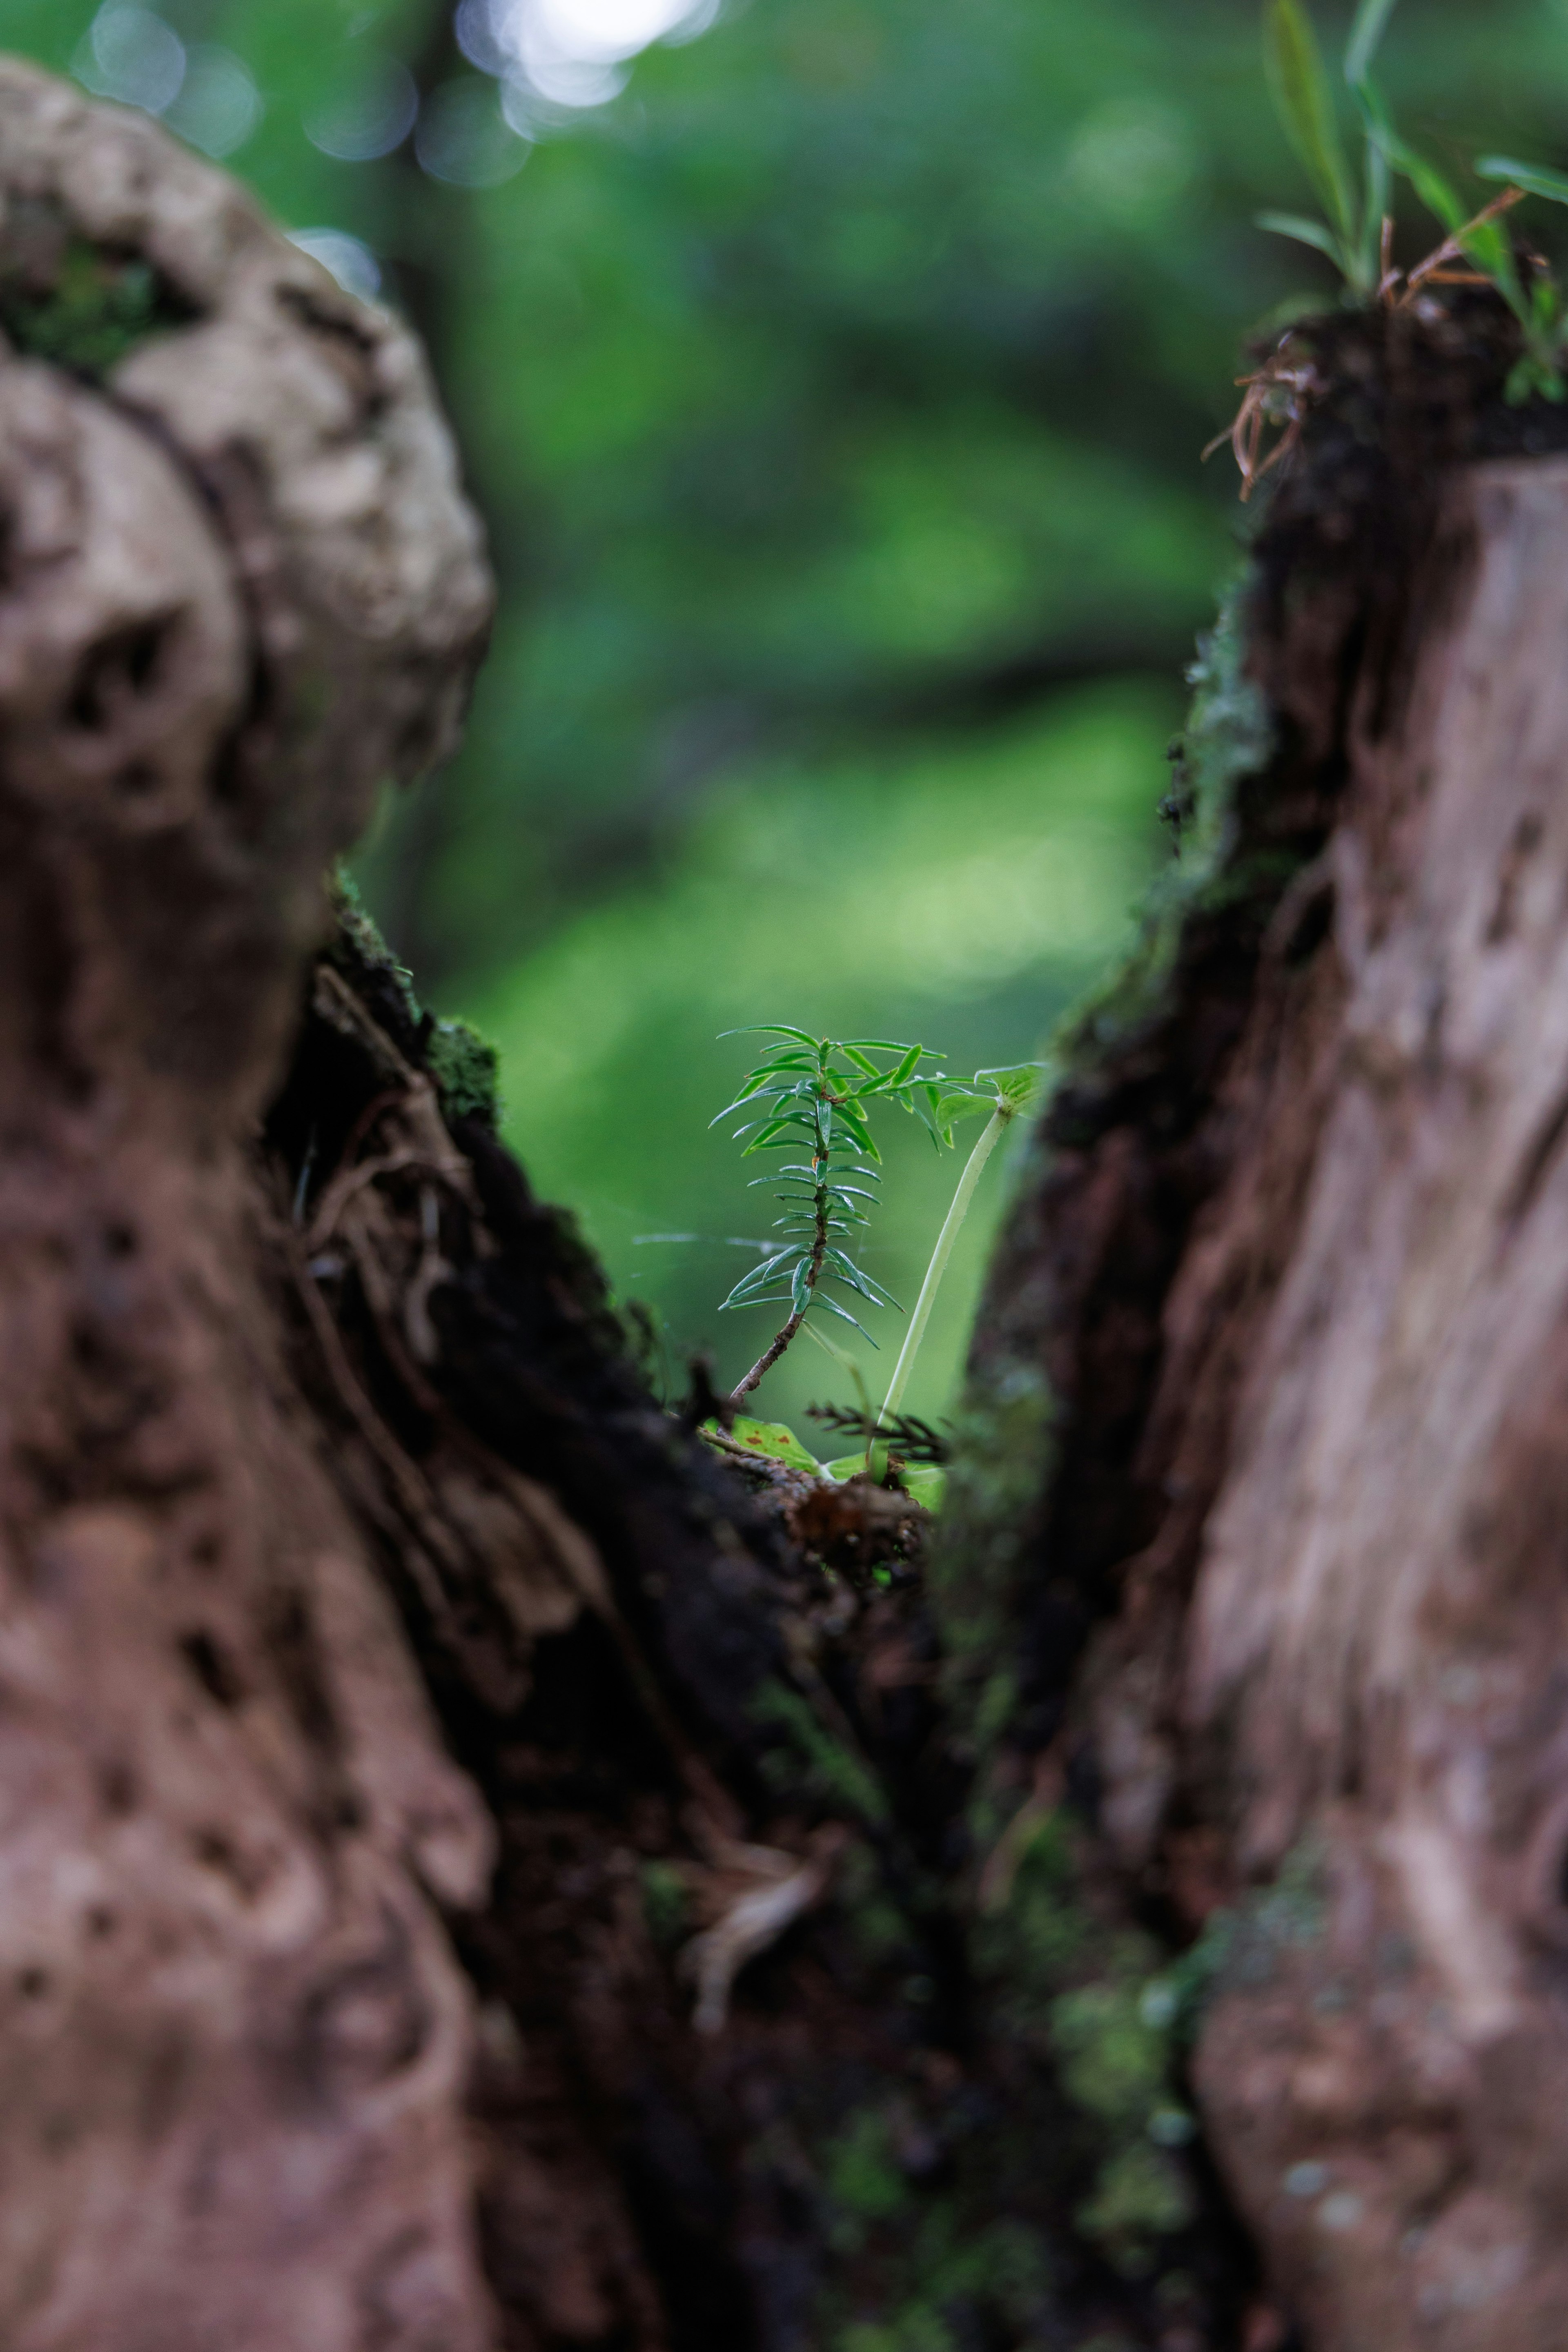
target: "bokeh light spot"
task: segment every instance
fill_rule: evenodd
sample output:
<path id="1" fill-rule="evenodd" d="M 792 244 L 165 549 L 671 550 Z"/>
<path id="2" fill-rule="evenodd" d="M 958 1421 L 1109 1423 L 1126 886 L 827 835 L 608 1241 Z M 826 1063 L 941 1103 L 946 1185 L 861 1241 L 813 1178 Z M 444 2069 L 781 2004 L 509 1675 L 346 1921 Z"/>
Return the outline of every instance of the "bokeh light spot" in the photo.
<path id="1" fill-rule="evenodd" d="M 427 97 L 422 109 L 416 136 L 416 152 L 421 167 L 435 178 L 458 187 L 479 189 L 496 187 L 515 176 L 530 153 L 529 136 L 505 119 L 494 84 L 471 75 L 442 84 Z"/>
<path id="2" fill-rule="evenodd" d="M 570 111 L 604 105 L 625 87 L 629 61 L 656 40 L 690 40 L 716 21 L 721 0 L 461 0 L 454 24 L 459 47 L 479 70 L 501 80 L 510 93 L 503 110 L 513 127 L 539 126 L 542 117 L 529 108 L 531 100 Z"/>
<path id="3" fill-rule="evenodd" d="M 177 97 L 163 118 L 181 137 L 211 157 L 223 158 L 237 151 L 258 130 L 266 108 L 249 68 L 232 51 L 216 45 L 201 44 L 189 50 L 184 81 Z"/>
<path id="4" fill-rule="evenodd" d="M 344 231 L 328 226 L 290 232 L 289 241 L 325 268 L 345 291 L 362 299 L 373 299 L 379 292 L 382 281 L 381 268 L 374 253 L 362 240 Z"/>
<path id="5" fill-rule="evenodd" d="M 693 7 L 690 0 L 532 0 L 527 12 L 553 47 L 563 55 L 612 60 L 626 59 L 685 26 L 688 20 L 699 13 L 710 24 L 717 9 Z"/>
<path id="6" fill-rule="evenodd" d="M 177 34 L 154 13 L 131 0 L 105 0 L 72 61 L 75 77 L 95 94 L 159 115 L 171 106 L 180 92 L 186 72 L 186 51 Z"/>
<path id="7" fill-rule="evenodd" d="M 395 150 L 413 129 L 419 107 L 417 88 L 408 68 L 400 60 L 383 52 L 356 52 L 352 69 L 328 96 L 304 113 L 305 134 L 321 152 L 340 161 L 372 161 Z"/>
<path id="8" fill-rule="evenodd" d="M 1117 99 L 1094 110 L 1080 126 L 1066 156 L 1065 175 L 1074 193 L 1102 214 L 1131 226 L 1139 225 L 1179 195 L 1193 175 L 1194 159 L 1190 128 L 1176 110 L 1152 99 Z"/>

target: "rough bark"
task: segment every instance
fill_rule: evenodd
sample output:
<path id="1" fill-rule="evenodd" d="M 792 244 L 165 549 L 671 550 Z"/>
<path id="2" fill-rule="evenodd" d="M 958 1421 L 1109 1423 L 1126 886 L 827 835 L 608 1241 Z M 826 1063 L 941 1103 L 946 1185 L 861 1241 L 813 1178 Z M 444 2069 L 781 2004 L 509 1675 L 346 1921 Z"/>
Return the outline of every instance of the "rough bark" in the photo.
<path id="1" fill-rule="evenodd" d="M 1000 1546 L 999 1607 L 1023 1637 L 1022 1697 L 989 1766 L 995 1787 L 1075 1779 L 1092 1854 L 1184 1962 L 1194 2091 L 1208 2142 L 1273 2282 L 1245 2340 L 1272 2346 L 1292 2317 L 1313 2351 L 1547 2352 L 1568 2330 L 1562 2242 L 1564 1911 L 1560 1498 L 1568 1286 L 1561 976 L 1568 871 L 1563 799 L 1568 473 L 1552 419 L 1507 415 L 1496 399 L 1498 322 L 1484 309 L 1319 332 L 1322 406 L 1258 544 L 1233 640 L 1213 658 L 1192 752 L 1210 803 L 1210 859 L 1145 972 L 1145 1001 L 1089 1021 L 1004 1254 L 976 1350 L 978 1396 L 1043 1377 L 1056 1423 L 1052 1468 Z"/>
<path id="2" fill-rule="evenodd" d="M 300 963 L 323 929 L 322 866 L 355 833 L 381 776 L 421 767 L 449 740 L 488 618 L 487 580 L 416 351 L 392 322 L 353 307 L 233 189 L 147 124 L 9 64 L 0 68 L 1 312 L 9 340 L 0 367 L 0 1483 L 5 1600 L 0 1645 L 2 2336 L 14 2347 L 480 2345 L 489 2305 L 471 2244 L 469 2158 L 459 2118 L 472 2006 L 434 1909 L 480 1893 L 491 1834 L 473 1793 L 447 1758 L 358 1535 L 328 1478 L 265 1299 L 248 1141 L 295 1024 Z"/>

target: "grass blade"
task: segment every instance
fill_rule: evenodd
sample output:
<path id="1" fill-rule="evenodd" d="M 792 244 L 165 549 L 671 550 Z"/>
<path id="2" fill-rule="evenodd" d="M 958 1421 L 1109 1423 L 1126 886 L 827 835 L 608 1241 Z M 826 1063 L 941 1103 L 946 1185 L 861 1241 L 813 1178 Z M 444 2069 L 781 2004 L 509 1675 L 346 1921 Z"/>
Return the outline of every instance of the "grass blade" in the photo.
<path id="1" fill-rule="evenodd" d="M 1270 212 L 1255 215 L 1255 224 L 1260 229 L 1287 237 L 1318 249 L 1337 263 L 1340 258 L 1339 247 L 1331 232 L 1325 225 L 1304 216 Z"/>
<path id="2" fill-rule="evenodd" d="M 1300 0 L 1267 0 L 1265 14 L 1266 59 L 1278 112 L 1288 137 L 1313 183 L 1343 250 L 1353 237 L 1353 212 L 1349 174 L 1335 121 L 1332 91 L 1310 19 Z"/>
<path id="3" fill-rule="evenodd" d="M 1344 58 L 1344 77 L 1352 88 L 1364 82 L 1381 42 L 1395 0 L 1361 0 L 1353 23 Z"/>
<path id="4" fill-rule="evenodd" d="M 1527 193 L 1553 202 L 1568 204 L 1568 174 L 1551 168 L 1506 158 L 1492 156 L 1479 160 L 1475 166 L 1478 175 L 1484 180 L 1507 182 L 1522 189 Z"/>

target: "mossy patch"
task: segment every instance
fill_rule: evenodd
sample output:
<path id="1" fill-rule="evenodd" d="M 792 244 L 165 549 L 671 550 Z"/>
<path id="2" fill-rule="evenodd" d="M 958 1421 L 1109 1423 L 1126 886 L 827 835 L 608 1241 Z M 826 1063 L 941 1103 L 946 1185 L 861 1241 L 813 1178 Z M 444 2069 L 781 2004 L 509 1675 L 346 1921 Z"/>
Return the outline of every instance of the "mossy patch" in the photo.
<path id="1" fill-rule="evenodd" d="M 1218 1992 L 1259 1989 L 1273 1982 L 1286 1956 L 1318 1942 L 1327 1920 L 1327 1888 L 1322 1849 L 1310 1835 L 1291 1849 L 1274 1881 L 1237 1905 L 1214 1911 L 1194 1946 L 1145 1989 L 1144 2006 L 1152 2021 L 1168 2029 L 1182 2046 L 1196 2040 L 1207 2004 Z"/>
<path id="2" fill-rule="evenodd" d="M 334 866 L 328 877 L 328 897 L 340 930 L 346 935 L 346 949 L 337 945 L 328 948 L 328 958 L 351 971 L 358 965 L 390 983 L 410 1023 L 417 1028 L 424 1015 L 414 988 L 412 973 L 394 957 L 363 902 L 356 882 L 341 861 Z"/>
<path id="3" fill-rule="evenodd" d="M 460 1021 L 437 1020 L 426 1040 L 427 1063 L 441 1097 L 443 1110 L 448 1121 L 475 1116 L 495 1128 L 500 1120 L 500 1056 L 498 1048 L 469 1024 Z"/>
<path id="4" fill-rule="evenodd" d="M 443 1112 L 448 1122 L 477 1116 L 493 1128 L 500 1119 L 500 1055 L 497 1048 L 467 1023 L 436 1019 L 424 1012 L 415 991 L 412 974 L 392 953 L 365 907 L 354 879 L 340 861 L 328 877 L 329 898 L 344 944 L 328 949 L 329 957 L 348 972 L 356 965 L 368 970 L 391 988 L 422 1042 L 426 1067 L 437 1088 Z"/>
<path id="5" fill-rule="evenodd" d="M 816 2337 L 833 2352 L 959 2352 L 969 2344 L 1040 2342 L 1050 2302 L 1052 2273 L 1038 2231 L 1002 2210 L 1009 2190 L 994 2147 L 983 2132 L 958 2130 L 947 2151 L 941 2186 L 912 2182 L 906 2172 L 918 2123 L 898 2099 L 854 2112 L 822 2152 L 820 2178 L 830 2242 L 837 2258 L 837 2278 L 826 2295 Z"/>
<path id="6" fill-rule="evenodd" d="M 1250 564 L 1235 578 L 1223 597 L 1214 629 L 1202 637 L 1187 676 L 1194 694 L 1184 731 L 1172 747 L 1173 785 L 1163 807 L 1173 827 L 1176 853 L 1148 892 L 1132 952 L 1107 983 L 1069 1016 L 1057 1043 L 1058 1065 L 1069 1074 L 1091 1069 L 1129 1034 L 1167 1010 L 1184 928 L 1194 912 L 1211 910 L 1288 878 L 1288 863 L 1278 876 L 1257 869 L 1255 859 L 1237 860 L 1237 785 L 1267 768 L 1275 746 L 1274 720 L 1264 694 L 1247 672 L 1247 612 L 1254 582 Z"/>
<path id="7" fill-rule="evenodd" d="M 1010 1633 L 1026 1567 L 1025 1527 L 1051 1459 L 1052 1408 L 1048 1387 L 1036 1365 L 1006 1360 L 972 1377 L 958 1418 L 943 1514 L 928 1559 L 928 1591 L 944 1649 L 946 1696 L 956 1735 L 970 1747 L 970 1761 L 980 1764 L 1004 1729 L 1011 1695 Z"/>
<path id="8" fill-rule="evenodd" d="M 673 1952 L 691 1932 L 691 1911 L 689 1892 L 683 1875 L 672 1864 L 656 1859 L 643 1863 L 639 1875 L 644 1920 L 652 1942 L 662 1951 Z"/>
<path id="9" fill-rule="evenodd" d="M 58 211 L 36 205 L 14 207 L 0 242 L 0 326 L 16 350 L 91 381 L 100 381 L 144 341 L 188 323 L 195 312 L 149 261 L 132 253 L 104 247 L 70 235 Z"/>
<path id="10" fill-rule="evenodd" d="M 763 1759 L 763 1772 L 784 1794 L 812 1799 L 830 1810 L 876 1827 L 885 1824 L 889 1811 L 886 1795 L 871 1767 L 825 1726 L 807 1699 L 777 1680 L 767 1683 L 752 1703 L 752 1711 L 758 1722 L 775 1726 L 783 1735 L 782 1747 L 769 1751 Z"/>

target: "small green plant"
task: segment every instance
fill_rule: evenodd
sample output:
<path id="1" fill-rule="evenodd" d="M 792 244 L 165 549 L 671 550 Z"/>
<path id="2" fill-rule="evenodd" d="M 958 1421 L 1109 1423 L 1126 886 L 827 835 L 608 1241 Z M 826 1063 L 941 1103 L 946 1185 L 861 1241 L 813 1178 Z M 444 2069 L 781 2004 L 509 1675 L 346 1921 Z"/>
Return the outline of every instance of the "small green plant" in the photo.
<path id="1" fill-rule="evenodd" d="M 1341 141 L 1338 104 L 1305 0 L 1265 0 L 1264 32 L 1268 75 L 1280 121 L 1323 205 L 1323 219 L 1271 212 L 1258 215 L 1259 226 L 1322 251 L 1336 264 L 1353 300 L 1410 299 L 1423 286 L 1473 278 L 1491 283 L 1518 320 L 1525 346 L 1506 389 L 1510 402 L 1538 395 L 1559 401 L 1565 394 L 1562 365 L 1568 316 L 1562 290 L 1548 269 L 1534 266 L 1527 282 L 1501 215 L 1528 194 L 1568 203 L 1568 175 L 1499 156 L 1479 158 L 1474 168 L 1481 180 L 1506 183 L 1503 193 L 1477 210 L 1400 132 L 1372 68 L 1395 0 L 1360 0 L 1343 58 L 1343 74 L 1360 121 L 1362 155 L 1358 173 Z M 1404 277 L 1391 267 L 1393 183 L 1403 178 L 1446 233 L 1436 248 Z"/>
<path id="2" fill-rule="evenodd" d="M 1005 1127 L 1030 1097 L 1037 1083 L 1037 1065 L 976 1072 L 970 1079 L 954 1078 L 935 1066 L 938 1057 L 921 1045 L 883 1040 L 832 1040 L 784 1024 L 765 1024 L 746 1033 L 773 1039 L 713 1125 L 743 1110 L 755 1113 L 734 1131 L 747 1156 L 773 1150 L 804 1153 L 753 1183 L 774 1186 L 784 1213 L 774 1222 L 783 1240 L 733 1287 L 722 1310 L 776 1304 L 788 1309 L 774 1339 L 732 1391 L 732 1406 L 754 1390 L 817 1307 L 870 1336 L 828 1286 L 873 1304 L 897 1305 L 849 1254 L 878 1201 L 881 1158 L 869 1125 L 875 1105 L 892 1103 L 922 1121 L 937 1148 L 951 1147 L 955 1121 L 989 1112 L 988 1125 L 963 1173 L 928 1269 L 882 1413 L 884 1423 L 896 1417 L 942 1276 L 984 1163 Z"/>

